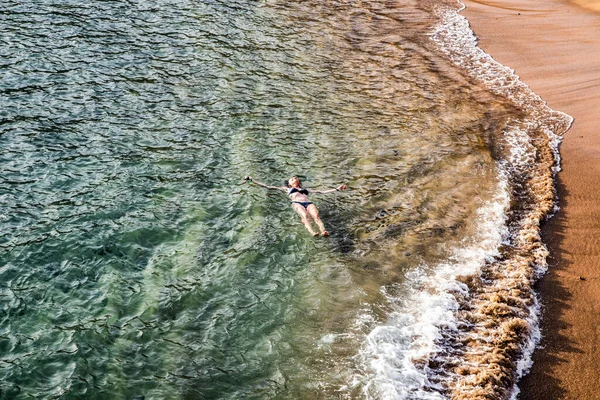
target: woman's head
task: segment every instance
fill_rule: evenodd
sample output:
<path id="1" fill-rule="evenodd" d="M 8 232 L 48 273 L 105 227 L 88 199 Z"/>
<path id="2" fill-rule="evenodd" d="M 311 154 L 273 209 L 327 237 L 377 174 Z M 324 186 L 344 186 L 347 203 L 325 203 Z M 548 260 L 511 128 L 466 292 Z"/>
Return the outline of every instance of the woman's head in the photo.
<path id="1" fill-rule="evenodd" d="M 293 176 L 286 182 L 286 186 L 291 187 L 299 187 L 301 186 L 301 182 L 300 180 L 297 176 Z"/>

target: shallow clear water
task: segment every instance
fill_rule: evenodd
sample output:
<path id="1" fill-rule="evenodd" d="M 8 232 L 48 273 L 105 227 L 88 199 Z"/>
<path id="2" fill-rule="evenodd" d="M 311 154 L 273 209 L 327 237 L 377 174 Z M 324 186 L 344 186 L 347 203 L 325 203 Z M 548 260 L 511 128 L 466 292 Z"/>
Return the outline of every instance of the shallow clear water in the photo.
<path id="1" fill-rule="evenodd" d="M 420 311 L 410 308 L 417 292 L 426 295 L 431 288 L 416 282 L 439 272 L 439 265 L 471 262 L 459 249 L 474 249 L 496 225 L 484 229 L 486 212 L 499 206 L 502 225 L 504 184 L 497 166 L 504 149 L 496 145 L 501 132 L 523 112 L 448 61 L 429 36 L 438 19 L 427 4 L 404 2 L 334 2 L 216 1 L 177 1 L 155 2 L 8 1 L 0 13 L 1 48 L 0 115 L 0 393 L 1 398 L 317 398 L 378 396 L 384 388 L 373 388 L 371 361 L 380 357 L 365 350 L 375 329 L 409 315 L 421 322 Z M 246 174 L 276 186 L 296 173 L 308 188 L 330 188 L 346 182 L 348 192 L 312 196 L 332 237 L 310 238 L 284 195 L 242 182 Z M 415 383 L 400 377 L 395 382 L 410 393 Z M 411 341 L 411 334 L 398 332 L 391 341 Z"/>

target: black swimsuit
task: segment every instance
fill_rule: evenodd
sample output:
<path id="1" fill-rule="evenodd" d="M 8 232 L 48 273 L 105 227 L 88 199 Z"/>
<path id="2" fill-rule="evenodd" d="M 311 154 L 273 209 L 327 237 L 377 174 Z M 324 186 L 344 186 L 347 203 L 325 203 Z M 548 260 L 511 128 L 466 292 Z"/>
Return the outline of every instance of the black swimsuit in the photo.
<path id="1" fill-rule="evenodd" d="M 288 190 L 288 195 L 290 195 L 294 193 L 300 193 L 306 195 L 310 194 L 309 193 L 308 190 L 303 188 L 299 190 L 299 189 L 293 187 Z M 308 207 L 310 204 L 314 204 L 312 202 L 308 202 L 292 201 L 292 203 L 300 204 L 302 206 L 306 209 L 308 209 Z"/>
<path id="2" fill-rule="evenodd" d="M 288 190 L 288 195 L 290 195 L 294 193 L 300 193 L 306 195 L 310 194 L 309 193 L 308 190 L 303 188 L 301 189 L 300 190 L 294 187 L 293 187 Z"/>

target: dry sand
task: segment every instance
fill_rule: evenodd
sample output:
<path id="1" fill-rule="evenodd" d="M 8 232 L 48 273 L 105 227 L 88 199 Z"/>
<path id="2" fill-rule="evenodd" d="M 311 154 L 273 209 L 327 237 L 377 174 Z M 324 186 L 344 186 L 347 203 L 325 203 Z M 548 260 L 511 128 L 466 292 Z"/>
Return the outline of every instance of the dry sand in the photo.
<path id="1" fill-rule="evenodd" d="M 466 9 L 462 13 L 469 21 L 480 42 L 480 47 L 501 63 L 514 69 L 521 79 L 546 101 L 551 108 L 568 113 L 576 119 L 573 126 L 566 134 L 560 149 L 563 169 L 558 176 L 557 187 L 561 210 L 543 226 L 544 240 L 551 252 L 549 273 L 536 285 L 543 305 L 541 346 L 533 356 L 534 364 L 530 374 L 522 379 L 520 399 L 550 400 L 559 399 L 587 400 L 600 399 L 600 13 L 593 14 L 594 7 L 600 11 L 600 0 L 576 0 L 589 6 L 585 9 L 561 0 L 495 0 L 471 1 L 465 0 Z"/>

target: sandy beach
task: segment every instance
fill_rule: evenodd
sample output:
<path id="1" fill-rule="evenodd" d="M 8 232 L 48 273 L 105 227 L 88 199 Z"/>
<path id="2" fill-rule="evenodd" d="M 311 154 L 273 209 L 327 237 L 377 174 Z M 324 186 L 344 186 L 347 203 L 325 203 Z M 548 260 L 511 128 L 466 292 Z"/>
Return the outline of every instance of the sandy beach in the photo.
<path id="1" fill-rule="evenodd" d="M 550 249 L 549 270 L 536 286 L 543 307 L 542 320 L 542 343 L 533 356 L 534 364 L 529 374 L 522 379 L 520 399 L 600 399 L 600 311 L 600 135 L 600 39 L 600 1 L 580 1 L 586 8 L 561 0 L 533 1 L 499 0 L 465 1 L 466 9 L 461 13 L 468 19 L 481 47 L 501 63 L 514 69 L 521 79 L 546 101 L 551 108 L 571 115 L 576 120 L 565 136 L 561 147 L 562 169 L 557 178 L 560 211 L 543 226 L 544 241 Z"/>

